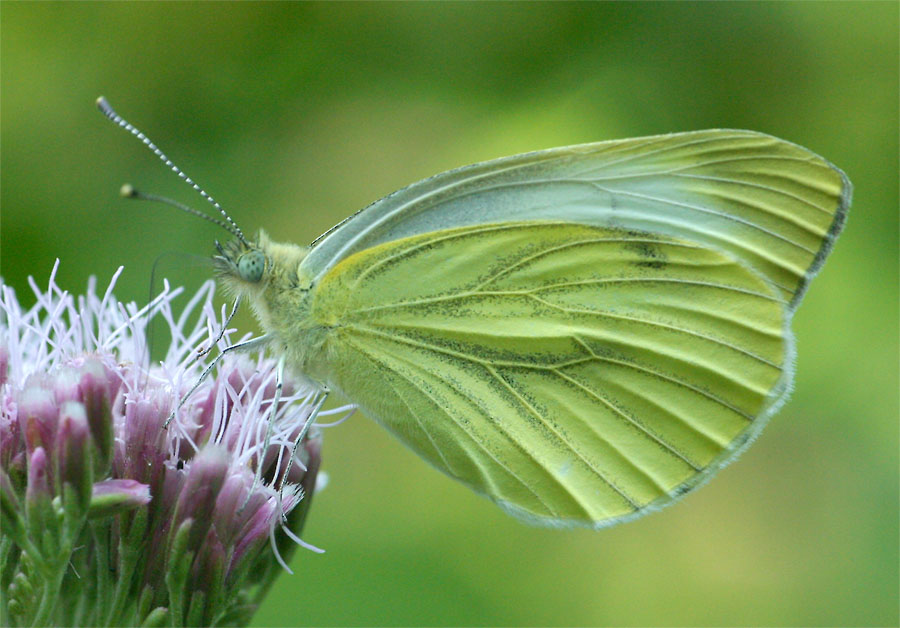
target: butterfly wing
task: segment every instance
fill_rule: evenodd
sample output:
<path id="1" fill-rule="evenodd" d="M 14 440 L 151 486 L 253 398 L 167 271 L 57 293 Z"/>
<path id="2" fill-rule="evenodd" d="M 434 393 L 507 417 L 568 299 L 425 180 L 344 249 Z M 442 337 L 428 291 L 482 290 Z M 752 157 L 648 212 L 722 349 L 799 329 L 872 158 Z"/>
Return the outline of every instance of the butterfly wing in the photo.
<path id="1" fill-rule="evenodd" d="M 514 222 L 443 230 L 386 243 L 350 256 L 328 272 L 317 288 L 312 316 L 330 331 L 315 371 L 436 467 L 500 503 L 515 514 L 537 522 L 602 526 L 633 516 L 673 499 L 714 471 L 752 436 L 784 391 L 788 380 L 785 300 L 776 289 L 732 256 L 670 236 L 566 223 Z"/>
<path id="2" fill-rule="evenodd" d="M 714 130 L 610 142 L 548 150 L 465 167 L 416 183 L 371 205 L 320 238 L 301 264 L 301 275 L 312 279 L 312 320 L 327 333 L 305 363 L 310 375 L 341 391 L 428 461 L 527 520 L 552 524 L 609 525 L 664 505 L 703 481 L 745 446 L 783 399 L 791 378 L 790 316 L 842 226 L 850 196 L 849 180 L 825 160 L 794 144 L 753 132 Z"/>
<path id="3" fill-rule="evenodd" d="M 799 302 L 809 280 L 819 268 L 843 224 L 851 193 L 850 182 L 840 170 L 807 149 L 765 134 L 738 130 L 708 130 L 555 148 L 486 162 L 435 175 L 379 200 L 342 223 L 317 240 L 302 266 L 307 276 L 319 279 L 345 257 L 384 242 L 452 227 L 530 219 L 563 221 L 667 234 L 726 251 L 777 285 L 793 309 Z"/>

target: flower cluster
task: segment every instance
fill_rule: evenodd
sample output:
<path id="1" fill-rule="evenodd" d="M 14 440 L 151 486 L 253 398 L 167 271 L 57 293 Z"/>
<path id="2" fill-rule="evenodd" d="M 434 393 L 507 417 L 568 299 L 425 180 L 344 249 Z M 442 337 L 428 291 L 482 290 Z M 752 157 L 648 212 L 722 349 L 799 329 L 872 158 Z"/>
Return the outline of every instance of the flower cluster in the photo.
<path id="1" fill-rule="evenodd" d="M 315 487 L 319 473 L 321 437 L 313 415 L 322 393 L 296 381 L 285 380 L 281 401 L 273 411 L 275 364 L 263 356 L 223 356 L 214 372 L 178 408 L 178 400 L 197 383 L 203 365 L 198 358 L 197 346 L 226 345 L 230 337 L 214 333 L 225 321 L 212 308 L 213 284 L 206 284 L 175 317 L 171 301 L 181 292 L 168 287 L 146 308 L 118 303 L 111 293 L 117 275 L 101 298 L 92 281 L 85 296 L 74 298 L 54 285 L 55 268 L 46 291 L 31 283 L 38 303 L 24 311 L 9 286 L 0 286 L 0 579 L 0 625 L 245 625 L 297 542 Z M 152 318 L 166 322 L 172 338 L 164 360 L 150 368 L 146 332 Z"/>

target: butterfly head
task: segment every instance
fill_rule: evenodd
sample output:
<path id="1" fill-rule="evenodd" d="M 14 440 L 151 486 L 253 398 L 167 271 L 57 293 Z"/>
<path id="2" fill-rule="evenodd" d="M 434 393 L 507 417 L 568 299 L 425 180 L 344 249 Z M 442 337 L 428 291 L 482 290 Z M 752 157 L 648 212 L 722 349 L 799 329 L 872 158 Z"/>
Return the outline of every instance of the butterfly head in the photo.
<path id="1" fill-rule="evenodd" d="M 170 160 L 165 154 L 138 129 L 119 116 L 103 97 L 97 99 L 97 106 L 107 118 L 139 139 L 164 163 L 214 207 L 222 218 L 215 217 L 168 198 L 140 192 L 129 184 L 123 185 L 119 193 L 126 198 L 164 203 L 181 211 L 217 225 L 232 235 L 233 239 L 224 245 L 216 241 L 217 254 L 213 260 L 220 284 L 235 297 L 246 298 L 265 329 L 278 331 L 296 317 L 298 306 L 307 303 L 312 284 L 312 280 L 301 272 L 300 264 L 310 249 L 295 245 L 272 242 L 262 230 L 256 240 L 248 239 L 232 218 L 211 195 L 207 193 Z"/>
<path id="2" fill-rule="evenodd" d="M 272 242 L 265 232 L 261 231 L 255 241 L 238 237 L 225 244 L 215 242 L 218 253 L 213 258 L 219 281 L 228 292 L 234 295 L 247 298 L 257 315 L 266 319 L 266 314 L 279 308 L 280 302 L 300 288 L 306 288 L 308 283 L 300 279 L 299 267 L 308 249 L 292 244 Z"/>
<path id="3" fill-rule="evenodd" d="M 218 253 L 213 259 L 216 269 L 221 277 L 228 282 L 239 282 L 250 285 L 257 284 L 263 281 L 267 269 L 271 264 L 266 255 L 256 242 L 243 241 L 236 238 L 223 246 L 219 241 L 215 242 Z"/>

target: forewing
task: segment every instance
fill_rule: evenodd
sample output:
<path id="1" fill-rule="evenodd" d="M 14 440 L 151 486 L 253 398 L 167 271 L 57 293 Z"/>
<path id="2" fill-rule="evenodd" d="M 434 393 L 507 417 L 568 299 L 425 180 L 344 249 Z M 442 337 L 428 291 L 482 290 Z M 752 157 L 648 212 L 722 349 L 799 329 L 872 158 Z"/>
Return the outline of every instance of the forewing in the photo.
<path id="1" fill-rule="evenodd" d="M 344 393 L 428 461 L 524 518 L 551 524 L 607 525 L 669 502 L 726 462 L 758 429 L 788 385 L 785 295 L 732 255 L 667 235 L 566 223 L 517 222 L 450 229 L 389 242 L 349 256 L 327 273 L 316 288 L 312 317 L 330 331 L 318 357 L 309 364 L 313 374 Z"/>
<path id="2" fill-rule="evenodd" d="M 419 234 L 461 226 L 536 219 L 565 221 L 627 230 L 634 229 L 670 235 L 726 252 L 755 270 L 778 288 L 792 310 L 798 303 L 811 276 L 816 272 L 841 228 L 850 199 L 850 184 L 841 171 L 807 149 L 774 137 L 750 131 L 709 130 L 557 148 L 490 161 L 443 173 L 409 186 L 367 207 L 320 238 L 302 264 L 307 275 L 318 280 L 345 257 L 376 245 Z"/>

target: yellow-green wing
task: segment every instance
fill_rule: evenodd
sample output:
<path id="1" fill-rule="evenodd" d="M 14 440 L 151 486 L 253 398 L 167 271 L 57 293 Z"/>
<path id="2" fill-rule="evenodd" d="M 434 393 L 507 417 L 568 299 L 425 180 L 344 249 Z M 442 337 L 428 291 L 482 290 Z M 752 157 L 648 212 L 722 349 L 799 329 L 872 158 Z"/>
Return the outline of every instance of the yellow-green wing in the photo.
<path id="1" fill-rule="evenodd" d="M 417 182 L 376 202 L 334 228 L 317 241 L 301 265 L 302 274 L 317 281 L 348 256 L 396 239 L 457 227 L 525 220 L 550 220 L 667 234 L 727 252 L 778 287 L 792 311 L 799 303 L 809 281 L 821 265 L 841 227 L 850 201 L 851 185 L 843 173 L 821 157 L 800 146 L 759 132 L 726 129 L 697 131 L 554 148 L 471 165 Z"/>
<path id="2" fill-rule="evenodd" d="M 608 525 L 672 501 L 728 461 L 760 428 L 788 387 L 790 361 L 785 294 L 733 255 L 672 236 L 571 223 L 523 221 L 460 227 L 395 240 L 349 255 L 329 271 L 314 288 L 311 317 L 328 330 L 322 347 L 307 366 L 311 375 L 341 391 L 433 465 L 526 519 L 549 524 Z"/>

